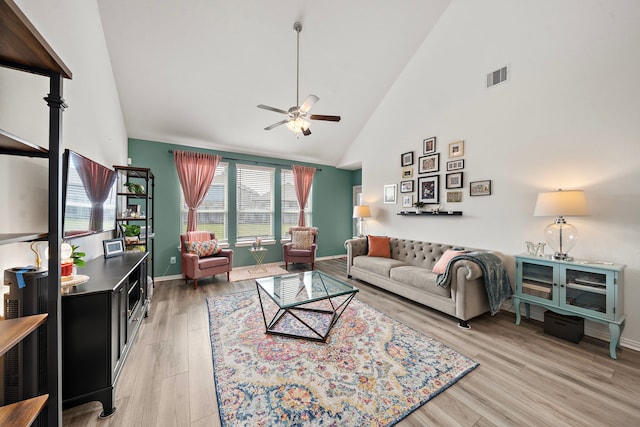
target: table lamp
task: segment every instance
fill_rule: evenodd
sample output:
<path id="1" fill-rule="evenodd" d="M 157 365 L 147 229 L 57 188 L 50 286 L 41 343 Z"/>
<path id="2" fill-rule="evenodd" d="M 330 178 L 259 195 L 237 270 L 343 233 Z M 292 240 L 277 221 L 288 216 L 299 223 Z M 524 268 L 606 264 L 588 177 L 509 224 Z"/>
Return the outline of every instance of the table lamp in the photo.
<path id="1" fill-rule="evenodd" d="M 359 205 L 354 207 L 353 212 L 353 218 L 357 218 L 357 229 L 358 237 L 365 237 L 364 230 L 364 218 L 371 217 L 371 213 L 369 205 Z"/>
<path id="2" fill-rule="evenodd" d="M 546 227 L 544 233 L 548 244 L 554 251 L 553 259 L 569 261 L 573 259 L 566 254 L 573 248 L 578 238 L 578 233 L 576 228 L 566 222 L 564 216 L 582 216 L 589 215 L 589 212 L 585 195 L 583 191 L 579 190 L 562 191 L 561 189 L 557 191 L 539 193 L 537 199 L 534 212 L 534 216 L 557 216 L 556 221 Z"/>

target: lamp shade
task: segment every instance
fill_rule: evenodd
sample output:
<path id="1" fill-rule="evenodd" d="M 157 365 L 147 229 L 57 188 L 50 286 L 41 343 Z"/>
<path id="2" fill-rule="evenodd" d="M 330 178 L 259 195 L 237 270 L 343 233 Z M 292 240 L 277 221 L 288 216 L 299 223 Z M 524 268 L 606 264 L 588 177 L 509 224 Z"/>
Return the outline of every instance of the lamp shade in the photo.
<path id="1" fill-rule="evenodd" d="M 565 191 L 559 190 L 552 192 L 547 192 L 539 193 L 537 199 L 534 211 L 534 216 L 582 216 L 589 215 L 589 211 L 584 191 L 580 190 L 575 190 Z"/>
<path id="2" fill-rule="evenodd" d="M 353 218 L 366 218 L 371 217 L 371 213 L 370 208 L 368 205 L 360 205 L 358 206 L 354 206 L 353 213 Z"/>

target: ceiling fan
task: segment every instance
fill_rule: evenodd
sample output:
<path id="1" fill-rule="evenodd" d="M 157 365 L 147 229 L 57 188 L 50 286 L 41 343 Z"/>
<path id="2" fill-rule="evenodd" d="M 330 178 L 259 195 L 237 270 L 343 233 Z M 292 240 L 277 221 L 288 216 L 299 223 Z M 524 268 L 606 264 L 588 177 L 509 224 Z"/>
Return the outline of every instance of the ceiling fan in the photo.
<path id="1" fill-rule="evenodd" d="M 299 22 L 296 22 L 293 27 L 297 34 L 297 66 L 296 97 L 296 106 L 292 107 L 287 110 L 277 108 L 261 104 L 256 107 L 263 109 L 287 115 L 287 118 L 264 128 L 266 130 L 270 130 L 278 126 L 285 124 L 289 129 L 295 133 L 301 133 L 306 136 L 311 134 L 309 127 L 309 121 L 306 119 L 313 120 L 329 121 L 340 122 L 341 116 L 309 114 L 308 113 L 311 108 L 319 99 L 316 95 L 309 95 L 301 105 L 299 102 L 299 35 L 303 25 Z"/>

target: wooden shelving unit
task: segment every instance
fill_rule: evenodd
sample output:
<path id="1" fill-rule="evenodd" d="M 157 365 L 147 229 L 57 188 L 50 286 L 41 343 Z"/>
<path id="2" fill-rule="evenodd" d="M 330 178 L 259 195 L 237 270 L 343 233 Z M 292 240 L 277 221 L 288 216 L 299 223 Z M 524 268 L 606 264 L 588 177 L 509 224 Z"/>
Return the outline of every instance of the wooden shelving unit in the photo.
<path id="1" fill-rule="evenodd" d="M 46 346 L 37 350 L 46 353 L 46 366 L 40 367 L 46 371 L 46 390 L 39 391 L 37 396 L 25 396 L 23 400 L 0 407 L 0 425 L 29 426 L 35 421 L 48 426 L 58 426 L 62 424 L 61 367 L 61 332 L 59 315 L 61 311 L 60 278 L 60 245 L 62 225 L 62 209 L 60 197 L 62 161 L 61 144 L 62 113 L 66 106 L 62 97 L 63 78 L 71 79 L 73 74 L 20 9 L 12 0 L 0 0 L 0 66 L 49 78 L 49 92 L 44 99 L 49 107 L 49 124 L 48 149 L 25 140 L 4 130 L 0 130 L 0 154 L 48 159 L 48 180 L 49 184 L 48 207 L 48 232 L 14 233 L 0 234 L 0 245 L 48 239 L 50 257 L 48 267 L 47 290 L 48 299 L 46 313 L 27 317 L 4 320 L 0 323 L 0 348 L 3 353 L 14 347 L 38 328 L 46 323 Z"/>

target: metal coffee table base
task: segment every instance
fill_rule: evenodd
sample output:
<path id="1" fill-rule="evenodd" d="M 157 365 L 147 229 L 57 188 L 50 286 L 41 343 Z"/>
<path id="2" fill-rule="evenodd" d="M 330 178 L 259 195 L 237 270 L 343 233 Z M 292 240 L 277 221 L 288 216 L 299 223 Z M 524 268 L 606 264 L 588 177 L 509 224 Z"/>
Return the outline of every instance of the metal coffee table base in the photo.
<path id="1" fill-rule="evenodd" d="M 268 321 L 263 301 L 261 287 L 257 286 L 258 294 L 265 327 L 265 333 L 295 338 L 304 339 L 321 342 L 326 342 L 329 334 L 333 327 L 349 304 L 355 295 L 355 293 L 333 297 L 329 297 L 319 301 L 327 301 L 332 309 L 323 309 L 308 307 L 304 305 L 311 305 L 318 302 L 310 303 L 284 308 L 279 308 L 272 318 Z M 307 334 L 301 333 L 296 333 L 284 330 L 278 328 L 285 319 L 290 316 L 296 321 Z M 309 324 L 309 318 L 305 319 L 307 313 L 317 313 L 326 315 L 327 322 L 323 324 L 323 328 L 315 327 Z M 334 300 L 344 300 L 340 302 Z"/>

